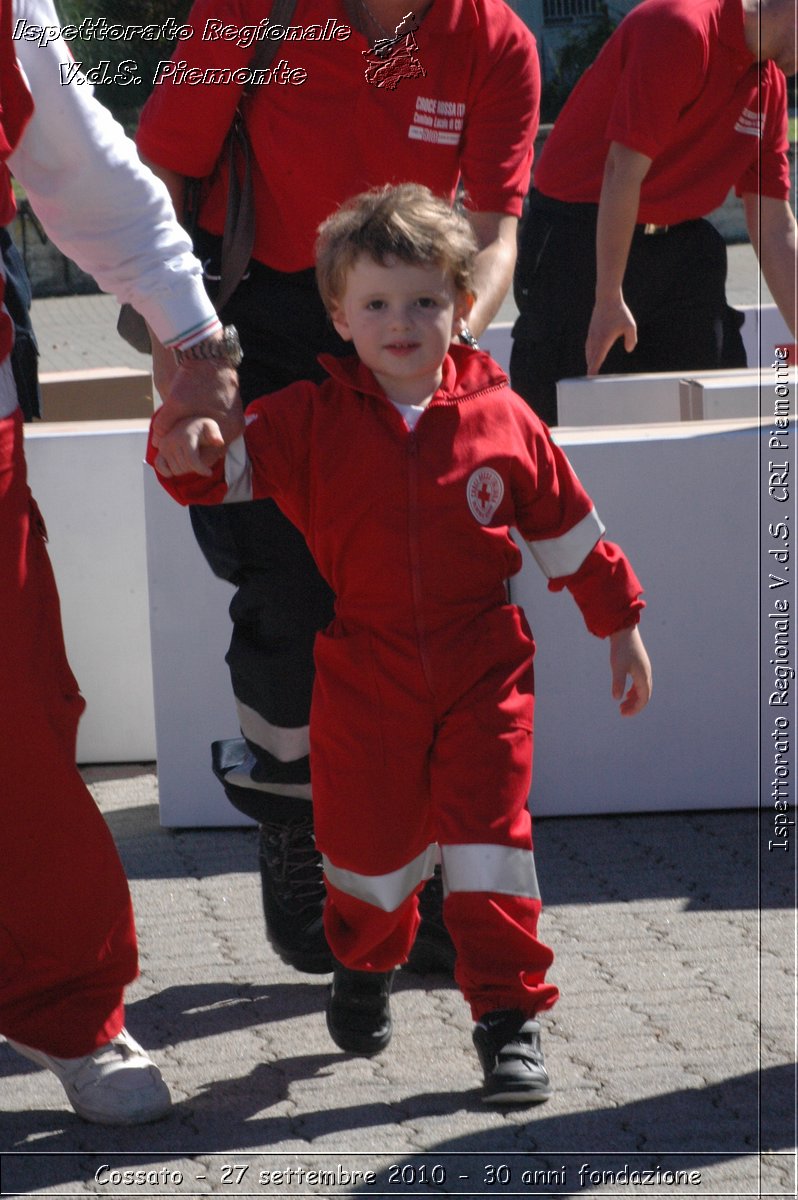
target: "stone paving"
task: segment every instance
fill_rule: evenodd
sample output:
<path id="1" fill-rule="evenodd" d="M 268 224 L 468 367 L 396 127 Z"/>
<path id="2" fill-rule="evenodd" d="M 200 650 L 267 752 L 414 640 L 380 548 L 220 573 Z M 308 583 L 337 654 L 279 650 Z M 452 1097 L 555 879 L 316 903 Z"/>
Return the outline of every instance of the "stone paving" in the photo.
<path id="1" fill-rule="evenodd" d="M 482 1105 L 467 1009 L 450 980 L 401 972 L 394 992 L 395 1032 L 390 1049 L 370 1061 L 341 1055 L 330 1041 L 323 1017 L 327 978 L 300 975 L 278 961 L 262 935 L 253 829 L 168 831 L 159 827 L 155 770 L 146 764 L 89 768 L 85 772 L 120 848 L 131 882 L 141 938 L 142 976 L 129 991 L 128 1027 L 153 1052 L 173 1091 L 172 1115 L 152 1126 L 111 1130 L 85 1124 L 66 1107 L 56 1080 L 0 1046 L 0 1164 L 3 1195 L 147 1196 L 582 1196 L 794 1196 L 796 1187 L 794 1061 L 795 935 L 793 856 L 768 852 L 754 810 L 541 819 L 536 826 L 538 869 L 546 905 L 541 932 L 558 956 L 550 976 L 561 987 L 561 1002 L 544 1018 L 547 1059 L 556 1090 L 550 1102 L 536 1109 L 495 1111 Z M 126 1182 L 125 1172 L 138 1171 L 145 1183 Z"/>
<path id="2" fill-rule="evenodd" d="M 79 295 L 66 298 L 58 297 L 33 300 L 32 316 L 40 352 L 40 371 L 47 372 L 114 366 L 123 366 L 141 369 L 149 369 L 151 360 L 130 347 L 116 332 L 116 324 L 119 308 L 118 302 L 112 297 L 104 295 Z"/>

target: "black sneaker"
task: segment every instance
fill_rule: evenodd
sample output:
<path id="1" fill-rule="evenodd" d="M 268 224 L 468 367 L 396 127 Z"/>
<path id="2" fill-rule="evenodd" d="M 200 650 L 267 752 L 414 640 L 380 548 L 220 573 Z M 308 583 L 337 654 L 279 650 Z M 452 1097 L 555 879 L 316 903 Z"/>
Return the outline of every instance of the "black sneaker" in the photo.
<path id="1" fill-rule="evenodd" d="M 443 887 L 440 867 L 436 867 L 435 873 L 427 882 L 419 897 L 419 912 L 421 920 L 416 939 L 404 967 L 420 975 L 435 974 L 453 975 L 456 957 L 455 949 L 443 919 Z"/>
<path id="2" fill-rule="evenodd" d="M 297 970 L 313 974 L 324 974 L 333 970 L 334 961 L 326 940 L 323 925 L 325 894 L 321 856 L 315 847 L 312 816 L 263 822 L 260 827 L 259 860 L 267 938 L 280 959 Z"/>
<path id="3" fill-rule="evenodd" d="M 484 1015 L 474 1028 L 473 1039 L 485 1076 L 483 1099 L 485 1103 L 528 1105 L 543 1102 L 551 1096 L 551 1087 L 540 1044 L 540 1024 L 536 1019 L 527 1017 L 518 1010 L 495 1010 Z"/>
<path id="4" fill-rule="evenodd" d="M 326 1015 L 328 1029 L 333 1040 L 339 1048 L 351 1054 L 368 1057 L 375 1055 L 387 1047 L 391 1039 L 392 1027 L 390 996 L 394 972 L 372 972 L 351 970 L 336 963 L 328 1000 Z"/>

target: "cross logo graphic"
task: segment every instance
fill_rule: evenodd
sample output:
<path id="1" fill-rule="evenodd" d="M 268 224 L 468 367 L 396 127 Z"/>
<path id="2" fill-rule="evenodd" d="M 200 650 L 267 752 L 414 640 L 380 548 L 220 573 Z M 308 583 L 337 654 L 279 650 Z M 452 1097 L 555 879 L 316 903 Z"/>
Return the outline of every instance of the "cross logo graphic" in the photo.
<path id="1" fill-rule="evenodd" d="M 386 37 L 376 41 L 374 47 L 362 52 L 368 63 L 365 73 L 366 81 L 374 86 L 394 90 L 403 78 L 409 79 L 426 76 L 426 72 L 417 57 L 418 46 L 413 33 L 421 26 L 413 12 L 409 12 L 396 27 L 394 37 Z"/>
<path id="2" fill-rule="evenodd" d="M 504 485 L 501 476 L 492 468 L 482 467 L 473 472 L 467 483 L 467 499 L 471 513 L 480 524 L 488 525 L 503 499 L 504 491 Z"/>

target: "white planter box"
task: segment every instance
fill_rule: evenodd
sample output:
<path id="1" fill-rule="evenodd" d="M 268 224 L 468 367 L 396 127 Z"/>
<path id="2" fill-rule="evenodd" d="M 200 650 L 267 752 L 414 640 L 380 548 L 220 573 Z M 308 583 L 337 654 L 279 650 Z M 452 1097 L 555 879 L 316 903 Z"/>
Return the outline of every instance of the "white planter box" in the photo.
<path id="1" fill-rule="evenodd" d="M 719 419 L 757 418 L 760 410 L 761 374 L 758 368 L 742 371 L 722 371 L 695 373 L 688 376 L 684 372 L 628 375 L 606 375 L 562 380 L 558 385 L 558 413 L 560 425 L 564 427 L 591 427 Z"/>
<path id="2" fill-rule="evenodd" d="M 595 501 L 611 538 L 623 544 L 646 588 L 648 604 L 641 627 L 654 664 L 655 690 L 651 707 L 634 720 L 621 719 L 611 695 L 607 644 L 590 637 L 569 594 L 552 596 L 531 557 L 513 584 L 513 599 L 526 607 L 538 644 L 536 729 L 532 809 L 542 815 L 750 806 L 757 803 L 757 468 L 761 434 L 755 424 L 703 422 L 667 426 L 558 431 L 558 436 Z M 212 577 L 192 539 L 186 512 L 171 501 L 148 473 L 145 486 L 158 753 L 162 819 L 168 825 L 240 824 L 243 819 L 231 808 L 210 772 L 209 742 L 215 738 L 237 736 L 237 724 L 223 657 L 229 640 L 227 609 L 232 590 Z"/>
<path id="3" fill-rule="evenodd" d="M 142 475 L 148 421 L 124 421 L 26 425 L 25 446 L 30 485 L 42 511 L 49 534 L 48 548 L 58 584 L 68 656 L 88 705 L 79 727 L 78 758 L 79 763 L 149 761 L 155 757 Z"/>

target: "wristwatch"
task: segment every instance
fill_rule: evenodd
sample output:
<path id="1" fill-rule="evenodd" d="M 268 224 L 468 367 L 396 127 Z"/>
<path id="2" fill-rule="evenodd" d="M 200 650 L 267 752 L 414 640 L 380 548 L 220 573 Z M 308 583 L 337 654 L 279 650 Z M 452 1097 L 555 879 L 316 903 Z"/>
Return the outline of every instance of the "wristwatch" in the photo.
<path id="1" fill-rule="evenodd" d="M 237 330 L 232 324 L 223 327 L 221 337 L 215 336 L 207 338 L 185 349 L 175 349 L 174 354 L 178 365 L 195 361 L 211 361 L 226 364 L 236 369 L 242 360 L 243 354 Z"/>
<path id="2" fill-rule="evenodd" d="M 476 338 L 467 325 L 464 324 L 458 334 L 458 340 L 463 344 L 473 349 L 479 349 L 478 343 Z"/>

